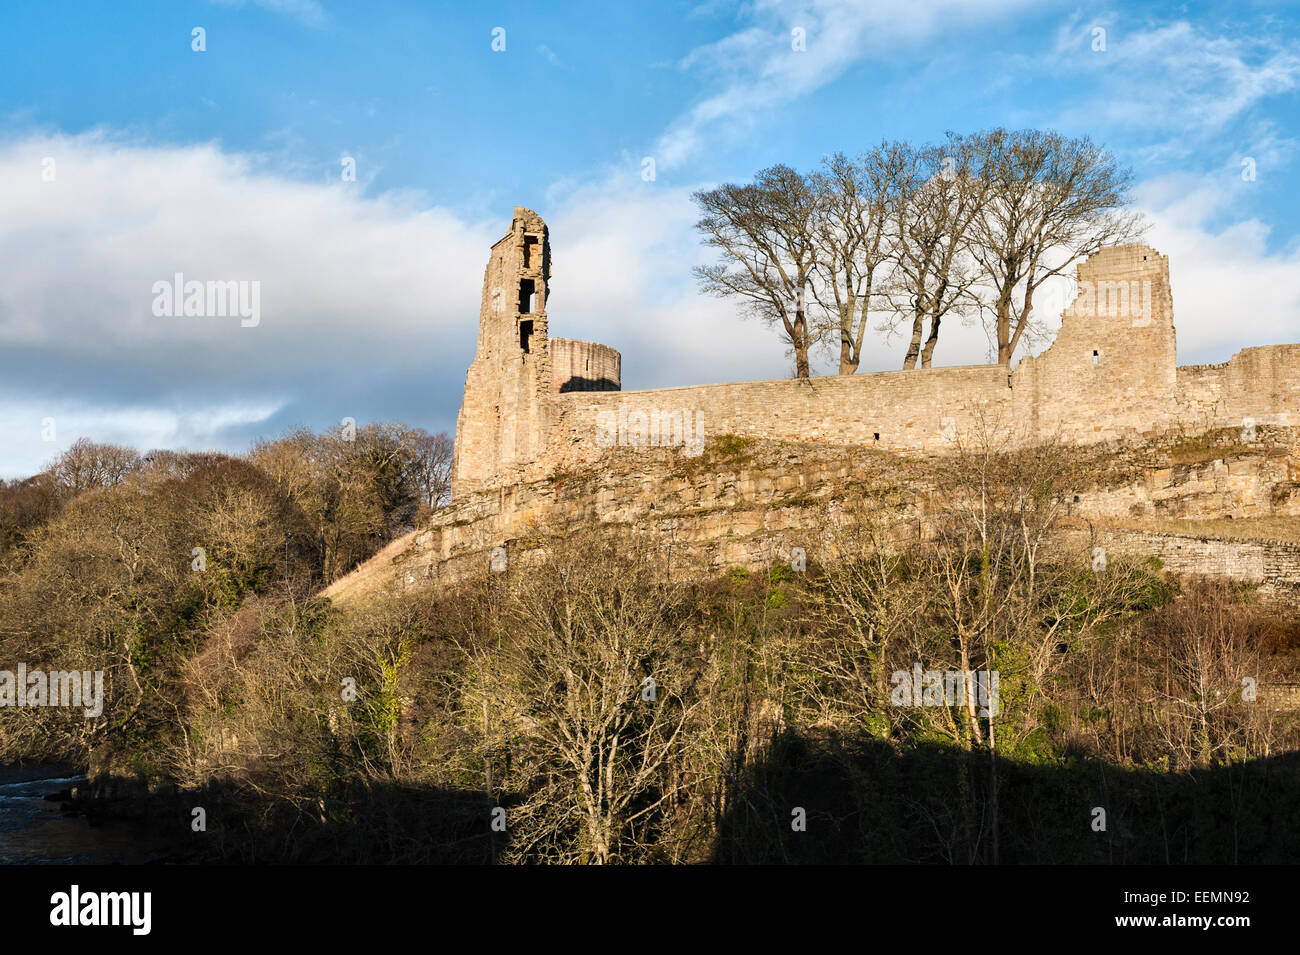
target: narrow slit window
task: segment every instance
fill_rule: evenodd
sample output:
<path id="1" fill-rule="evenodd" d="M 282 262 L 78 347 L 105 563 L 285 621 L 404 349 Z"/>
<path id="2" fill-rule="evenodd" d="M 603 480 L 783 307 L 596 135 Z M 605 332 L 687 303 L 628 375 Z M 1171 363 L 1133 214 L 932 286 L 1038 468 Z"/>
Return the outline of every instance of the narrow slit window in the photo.
<path id="1" fill-rule="evenodd" d="M 1099 352 L 1095 349 L 1092 353 L 1092 360 L 1094 365 L 1099 365 Z"/>

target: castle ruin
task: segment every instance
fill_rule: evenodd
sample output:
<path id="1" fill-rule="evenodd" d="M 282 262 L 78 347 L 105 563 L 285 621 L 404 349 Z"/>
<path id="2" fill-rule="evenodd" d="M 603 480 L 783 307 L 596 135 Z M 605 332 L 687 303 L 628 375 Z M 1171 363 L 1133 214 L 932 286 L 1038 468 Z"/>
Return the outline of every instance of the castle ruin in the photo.
<path id="1" fill-rule="evenodd" d="M 492 247 L 483 284 L 476 356 L 468 372 L 462 406 L 458 416 L 452 474 L 454 494 L 480 489 L 545 457 L 556 409 L 555 398 L 576 392 L 615 391 L 620 389 L 621 359 L 618 351 L 599 344 L 549 336 L 546 307 L 551 273 L 549 230 L 541 217 L 531 210 L 516 206 L 510 231 Z"/>
<path id="2" fill-rule="evenodd" d="M 546 310 L 551 276 L 551 248 L 546 223 L 533 211 L 516 206 L 510 231 L 492 247 L 483 285 L 476 357 L 468 372 L 455 438 L 452 499 L 594 464 L 610 444 L 676 444 L 693 422 L 707 434 L 871 447 L 906 454 L 946 451 L 963 431 L 990 420 L 1003 423 L 1023 443 L 1057 439 L 1084 445 L 1180 430 L 1300 424 L 1300 344 L 1247 347 L 1222 364 L 1178 367 L 1168 258 L 1143 244 L 1106 247 L 1077 266 L 1078 296 L 1064 314 L 1056 341 L 1040 355 L 1023 359 L 1012 371 L 1001 365 L 941 367 L 807 379 L 742 382 L 622 392 L 620 353 L 602 344 L 550 337 Z"/>

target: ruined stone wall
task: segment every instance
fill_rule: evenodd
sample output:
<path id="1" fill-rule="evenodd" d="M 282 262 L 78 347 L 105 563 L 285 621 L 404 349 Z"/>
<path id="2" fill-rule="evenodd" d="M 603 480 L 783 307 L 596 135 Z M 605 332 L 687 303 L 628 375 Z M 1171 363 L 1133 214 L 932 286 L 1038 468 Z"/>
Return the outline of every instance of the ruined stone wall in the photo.
<path id="1" fill-rule="evenodd" d="M 760 381 L 621 392 L 621 358 L 616 350 L 594 343 L 548 338 L 544 306 L 550 259 L 546 226 L 536 214 L 518 207 L 511 233 L 494 246 L 485 279 L 478 355 L 470 370 L 456 438 L 453 494 L 547 477 L 591 464 L 610 446 L 680 445 L 684 453 L 697 452 L 701 439 L 719 435 L 868 447 L 905 454 L 944 452 L 988 427 L 1017 442 L 1056 440 L 1083 445 L 1175 431 L 1201 433 L 1213 427 L 1300 423 L 1300 344 L 1245 349 L 1224 364 L 1178 369 L 1169 260 L 1148 246 L 1139 244 L 1105 248 L 1077 266 L 1078 296 L 1065 313 L 1056 340 L 1042 354 L 1022 360 L 1012 372 L 999 365 L 949 367 L 797 380 Z M 542 292 L 535 314 L 509 310 L 511 289 L 534 279 Z M 525 262 L 523 248 L 530 235 L 541 236 L 542 262 Z M 520 323 L 533 321 L 533 349 L 520 351 Z"/>
<path id="2" fill-rule="evenodd" d="M 543 454 L 550 392 L 550 370 L 548 364 L 546 302 L 550 272 L 549 236 L 545 223 L 532 211 L 516 206 L 510 232 L 492 247 L 483 282 L 476 358 L 467 373 L 463 403 L 458 418 L 452 473 L 453 495 L 489 485 L 497 475 L 518 463 L 535 460 Z"/>
<path id="3" fill-rule="evenodd" d="M 982 414 L 990 420 L 1008 417 L 1011 395 L 1005 370 L 994 365 L 924 369 L 857 376 L 842 376 L 721 384 L 605 394 L 570 394 L 557 396 L 552 438 L 542 469 L 571 469 L 593 460 L 608 446 L 682 446 L 684 452 L 691 439 L 727 434 L 790 441 L 819 441 L 837 445 L 858 445 L 900 452 L 948 450 L 958 431 L 972 429 Z"/>
<path id="4" fill-rule="evenodd" d="M 1180 421 L 1186 422 L 1190 429 L 1208 429 L 1226 418 L 1227 411 L 1224 399 L 1224 382 L 1228 363 L 1213 365 L 1184 366 L 1177 369 L 1177 379 L 1178 385 L 1175 411 Z"/>
<path id="5" fill-rule="evenodd" d="M 621 385 L 621 355 L 617 350 L 601 344 L 564 338 L 551 338 L 549 342 L 552 377 L 551 395 L 573 392 L 618 391 Z"/>
<path id="6" fill-rule="evenodd" d="M 526 468 L 544 463 L 551 431 L 552 395 L 561 390 L 575 390 L 575 371 L 594 362 L 599 375 L 592 387 L 617 388 L 621 376 L 619 353 L 597 344 L 561 339 L 558 351 L 561 367 L 555 370 L 546 309 L 551 283 L 551 251 L 548 226 L 534 211 L 516 206 L 510 231 L 492 247 L 483 281 L 476 356 L 468 371 L 462 405 L 458 417 L 452 465 L 452 497 L 456 497 L 518 478 Z"/>
<path id="7" fill-rule="evenodd" d="M 1300 421 L 1300 345 L 1274 345 L 1243 349 L 1224 364 L 1185 366 L 1178 369 L 1178 413 L 1180 421 L 1192 427 L 1247 427 L 1251 424 L 1289 426 Z"/>
<path id="8" fill-rule="evenodd" d="M 1167 571 L 1174 573 L 1227 578 L 1260 585 L 1263 592 L 1278 595 L 1300 593 L 1300 544 L 1274 540 L 1248 540 L 1170 533 L 1131 531 L 1110 531 L 1107 536 L 1115 552 L 1157 557 Z"/>
<path id="9" fill-rule="evenodd" d="M 1028 422 L 1030 434 L 1043 439 L 1057 433 L 1069 441 L 1084 442 L 1115 439 L 1130 433 L 1146 431 L 1175 412 L 1177 391 L 1176 348 L 1168 259 L 1144 244 L 1105 248 L 1077 266 L 1078 297 L 1064 313 L 1058 337 L 1042 355 L 1021 360 L 1012 377 L 1016 420 Z"/>
<path id="10" fill-rule="evenodd" d="M 997 365 L 936 368 L 801 380 L 762 381 L 625 392 L 615 395 L 568 394 L 556 396 L 546 453 L 524 472 L 532 478 L 589 464 L 609 445 L 682 444 L 674 435 L 720 435 L 865 446 L 902 453 L 945 452 L 980 428 L 992 428 L 1018 442 L 1059 439 L 1073 444 L 1090 444 L 1170 431 L 1199 432 L 1215 427 L 1300 421 L 1300 345 L 1248 348 L 1223 365 L 1177 369 L 1169 259 L 1144 244 L 1103 249 L 1077 267 L 1078 293 L 1053 344 L 1041 355 L 1023 360 L 1011 373 Z"/>
<path id="11" fill-rule="evenodd" d="M 1291 344 L 1247 348 L 1237 354 L 1226 365 L 1222 390 L 1226 422 L 1234 426 L 1251 417 L 1255 422 L 1286 426 L 1300 422 L 1300 345 Z"/>
<path id="12" fill-rule="evenodd" d="M 546 454 L 526 472 L 532 477 L 583 466 L 610 444 L 670 443 L 675 420 L 664 427 L 665 416 L 680 414 L 702 434 L 867 446 L 902 453 L 945 452 L 981 428 L 993 429 L 1017 441 L 1059 439 L 1084 445 L 1173 426 L 1181 414 L 1168 260 L 1143 244 L 1103 249 L 1078 267 L 1078 297 L 1065 314 L 1058 338 L 1040 357 L 1024 359 L 1012 372 L 999 365 L 949 367 L 799 380 L 762 381 L 626 392 L 617 396 L 561 395 L 556 402 Z"/>

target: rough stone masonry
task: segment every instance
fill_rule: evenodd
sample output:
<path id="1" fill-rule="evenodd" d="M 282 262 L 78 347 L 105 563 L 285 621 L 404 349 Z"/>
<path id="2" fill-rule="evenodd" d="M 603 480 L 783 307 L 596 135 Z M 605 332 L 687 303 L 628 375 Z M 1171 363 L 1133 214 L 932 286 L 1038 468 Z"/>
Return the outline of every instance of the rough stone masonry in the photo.
<path id="1" fill-rule="evenodd" d="M 453 501 L 473 492 L 536 480 L 594 463 L 610 442 L 683 445 L 679 434 L 723 435 L 870 447 L 907 454 L 951 449 L 964 429 L 994 426 L 1022 444 L 1054 439 L 1081 445 L 1171 431 L 1300 424 L 1300 343 L 1245 348 L 1223 364 L 1178 367 L 1168 258 L 1141 244 L 1106 247 L 1077 266 L 1078 296 L 1063 315 L 1059 336 L 1043 354 L 1023 359 L 1010 373 L 1001 365 L 946 367 L 796 380 L 757 381 L 621 392 L 621 354 L 606 345 L 549 337 L 546 305 L 551 275 L 551 246 L 547 224 L 534 211 L 516 206 L 510 231 L 492 247 L 483 285 L 476 357 L 468 372 L 456 433 L 452 481 Z"/>

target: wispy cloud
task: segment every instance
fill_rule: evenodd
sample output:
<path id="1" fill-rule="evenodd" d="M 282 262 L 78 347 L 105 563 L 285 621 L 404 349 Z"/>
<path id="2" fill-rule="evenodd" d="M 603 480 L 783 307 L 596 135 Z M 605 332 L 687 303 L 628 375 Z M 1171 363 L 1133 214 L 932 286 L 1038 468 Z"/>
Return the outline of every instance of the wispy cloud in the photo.
<path id="1" fill-rule="evenodd" d="M 1058 32 L 1054 50 L 1034 63 L 1035 70 L 1078 77 L 1081 82 L 1053 123 L 1062 127 L 1140 135 L 1150 140 L 1148 158 L 1163 159 L 1184 156 L 1247 116 L 1262 100 L 1300 88 L 1300 45 L 1294 39 L 1262 35 L 1257 30 L 1243 28 L 1239 34 L 1215 34 L 1185 21 L 1138 28 L 1113 15 L 1101 18 L 1071 17 Z M 1093 28 L 1100 23 L 1106 31 L 1104 50 L 1094 49 Z"/>
<path id="2" fill-rule="evenodd" d="M 296 19 L 308 26 L 318 28 L 325 26 L 329 20 L 328 14 L 317 0 L 208 0 L 218 5 L 232 7 L 255 6 Z"/>
<path id="3" fill-rule="evenodd" d="M 569 69 L 554 51 L 550 47 L 545 44 L 540 44 L 537 48 L 538 52 L 553 66 L 564 69 Z"/>
<path id="4" fill-rule="evenodd" d="M 714 88 L 668 128 L 660 138 L 654 152 L 657 163 L 669 169 L 699 155 L 713 139 L 748 130 L 755 118 L 807 95 L 839 78 L 850 66 L 867 57 L 902 58 L 917 45 L 948 32 L 962 31 L 1035 4 L 1022 0 L 886 0 L 864 4 L 855 0 L 811 0 L 796 4 L 762 0 L 745 9 L 753 23 L 715 42 L 693 49 L 679 64 L 681 68 L 698 74 Z"/>

